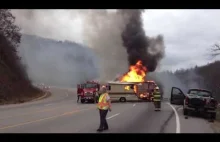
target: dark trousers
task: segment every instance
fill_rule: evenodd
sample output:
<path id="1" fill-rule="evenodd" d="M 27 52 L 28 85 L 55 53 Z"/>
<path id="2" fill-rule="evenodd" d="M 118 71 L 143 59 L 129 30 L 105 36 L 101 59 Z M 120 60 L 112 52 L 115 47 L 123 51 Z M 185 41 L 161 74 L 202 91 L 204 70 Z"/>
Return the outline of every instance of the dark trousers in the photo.
<path id="1" fill-rule="evenodd" d="M 100 117 L 100 124 L 99 129 L 108 129 L 108 124 L 106 120 L 106 115 L 107 117 L 108 110 L 103 110 L 99 109 Z"/>
<path id="2" fill-rule="evenodd" d="M 77 95 L 77 104 L 79 102 L 80 96 L 81 95 Z"/>
<path id="3" fill-rule="evenodd" d="M 161 102 L 159 101 L 154 101 L 154 104 L 155 108 L 161 108 Z"/>

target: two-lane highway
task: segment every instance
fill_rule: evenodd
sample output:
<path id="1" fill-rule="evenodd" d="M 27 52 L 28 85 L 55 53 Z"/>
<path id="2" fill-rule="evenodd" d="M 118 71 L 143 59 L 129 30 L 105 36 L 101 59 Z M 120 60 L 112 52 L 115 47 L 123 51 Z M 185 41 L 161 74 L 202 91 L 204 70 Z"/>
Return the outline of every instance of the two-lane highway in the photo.
<path id="1" fill-rule="evenodd" d="M 52 96 L 44 100 L 19 105 L 0 107 L 0 133 L 95 133 L 99 125 L 99 114 L 95 104 L 86 104 L 76 103 L 75 89 L 71 90 L 55 88 L 51 88 Z M 129 102 L 125 103 L 113 103 L 112 112 L 109 112 L 107 117 L 110 129 L 103 133 L 188 133 L 186 132 L 197 133 L 213 132 L 209 123 L 205 120 L 193 117 L 185 120 L 181 112 L 181 107 L 171 105 L 166 103 L 162 103 L 162 111 L 158 112 L 154 112 L 154 107 L 152 103 L 140 102 Z"/>

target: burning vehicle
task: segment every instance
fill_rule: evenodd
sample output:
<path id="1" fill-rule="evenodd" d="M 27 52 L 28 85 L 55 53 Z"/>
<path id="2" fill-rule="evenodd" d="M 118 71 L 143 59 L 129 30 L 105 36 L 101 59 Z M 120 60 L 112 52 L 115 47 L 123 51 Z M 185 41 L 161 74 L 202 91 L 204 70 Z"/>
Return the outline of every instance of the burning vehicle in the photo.
<path id="1" fill-rule="evenodd" d="M 152 101 L 153 92 L 155 85 L 156 84 L 152 81 L 147 81 L 143 82 L 109 82 L 108 84 L 109 90 L 108 92 L 112 100 L 118 100 L 121 102 L 132 101 L 137 100 L 141 100 Z"/>
<path id="2" fill-rule="evenodd" d="M 117 79 L 119 81 L 117 82 L 110 82 L 108 83 L 109 93 L 112 99 L 117 99 L 121 102 L 125 102 L 128 100 L 141 100 L 152 101 L 152 99 L 154 88 L 158 85 L 153 81 L 148 81 L 146 80 L 146 76 L 147 68 L 144 66 L 143 66 L 141 61 L 140 60 L 134 65 L 130 66 L 129 71 L 125 74 Z"/>
<path id="3" fill-rule="evenodd" d="M 125 25 L 119 25 L 122 30 L 120 35 L 122 42 L 122 46 L 126 49 L 128 62 L 129 66 L 129 71 L 123 75 L 113 82 L 108 82 L 109 94 L 113 100 L 113 98 L 119 99 L 120 101 L 125 102 L 128 98 L 132 98 L 144 100 L 152 100 L 152 95 L 154 88 L 158 85 L 153 81 L 147 81 L 146 78 L 147 72 L 151 72 L 155 71 L 159 61 L 164 57 L 165 49 L 163 37 L 162 35 L 158 35 L 158 36 L 154 38 L 146 36 L 145 31 L 143 28 L 142 15 L 143 9 L 125 9 L 121 10 L 117 10 L 116 14 L 121 18 L 118 18 L 124 22 L 116 22 Z M 82 99 L 81 100 L 83 103 L 87 97 L 85 94 L 85 89 L 86 85 L 82 83 L 82 85 L 78 87 L 78 93 L 81 94 Z M 99 87 L 95 86 L 93 88 L 98 90 Z M 91 93 L 96 91 L 90 91 Z M 90 97 L 91 99 L 91 95 L 87 95 Z"/>

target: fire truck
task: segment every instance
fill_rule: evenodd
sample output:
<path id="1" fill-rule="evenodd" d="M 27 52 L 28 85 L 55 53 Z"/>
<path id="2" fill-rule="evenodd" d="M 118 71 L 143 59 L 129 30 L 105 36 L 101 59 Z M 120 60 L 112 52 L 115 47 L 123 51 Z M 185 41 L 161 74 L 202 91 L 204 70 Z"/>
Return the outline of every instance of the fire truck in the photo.
<path id="1" fill-rule="evenodd" d="M 94 81 L 87 81 L 86 83 L 78 84 L 77 87 L 77 95 L 81 96 L 80 97 L 80 99 L 81 103 L 90 102 L 97 103 L 98 99 L 98 92 L 100 88 L 100 84 L 98 82 Z"/>
<path id="2" fill-rule="evenodd" d="M 158 85 L 153 81 L 147 81 L 143 82 L 108 82 L 107 88 L 108 86 L 108 92 L 112 100 L 118 100 L 121 102 L 125 102 L 128 100 L 139 100 L 152 101 L 153 97 L 154 88 Z"/>
<path id="3" fill-rule="evenodd" d="M 153 96 L 154 88 L 158 86 L 154 81 L 145 81 L 147 82 L 143 82 L 136 84 L 137 91 L 136 91 L 138 96 L 139 96 L 140 99 L 148 101 L 153 101 Z"/>

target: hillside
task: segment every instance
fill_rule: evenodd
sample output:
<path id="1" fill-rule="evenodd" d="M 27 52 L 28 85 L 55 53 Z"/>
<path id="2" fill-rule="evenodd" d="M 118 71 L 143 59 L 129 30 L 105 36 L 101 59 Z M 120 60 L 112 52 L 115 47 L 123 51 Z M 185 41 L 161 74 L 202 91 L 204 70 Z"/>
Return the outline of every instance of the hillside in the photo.
<path id="1" fill-rule="evenodd" d="M 190 69 L 186 69 L 178 70 L 175 73 L 167 71 L 165 72 L 159 72 L 149 73 L 148 76 L 149 81 L 150 79 L 154 80 L 160 85 L 164 92 L 165 97 L 170 97 L 172 87 L 177 87 L 184 91 L 186 94 L 186 91 L 190 88 L 202 88 L 207 89 L 211 91 L 213 91 L 213 95 L 219 100 L 220 100 L 220 61 L 215 61 L 217 62 L 210 63 L 204 66 L 196 67 Z"/>
<path id="2" fill-rule="evenodd" d="M 22 62 L 27 66 L 27 71 L 30 78 L 33 82 L 39 83 L 43 83 L 51 85 L 60 86 L 71 87 L 75 87 L 77 83 L 83 82 L 83 81 L 91 79 L 98 77 L 98 64 L 97 59 L 92 49 L 74 42 L 66 41 L 57 41 L 52 39 L 48 39 L 36 36 L 23 34 L 21 39 L 21 43 L 19 49 L 19 53 L 22 58 Z"/>
<path id="3" fill-rule="evenodd" d="M 11 15 L 10 10 L 5 9 L 1 9 L 0 12 L 0 104 L 11 103 L 19 103 L 27 101 L 40 96 L 44 95 L 44 92 L 32 86 L 25 69 L 25 65 L 21 64 L 20 58 L 17 53 L 17 48 L 20 42 L 20 39 L 21 35 L 19 32 L 20 28 L 13 24 L 14 18 L 12 14 Z"/>
<path id="4" fill-rule="evenodd" d="M 75 87 L 77 83 L 81 82 L 98 77 L 98 64 L 97 59 L 93 52 L 90 48 L 78 44 L 74 42 L 66 41 L 58 41 L 35 36 L 31 35 L 21 34 L 18 26 L 14 24 L 15 18 L 11 13 L 10 10 L 4 9 L 3 11 L 1 8 L 0 13 L 0 104 L 11 103 L 19 103 L 27 101 L 43 95 L 45 95 L 43 91 L 31 85 L 37 83 L 42 83 L 50 85 L 58 86 L 71 87 Z"/>
<path id="5" fill-rule="evenodd" d="M 193 69 L 182 70 L 176 71 L 175 74 L 188 88 L 196 87 L 200 88 L 204 88 L 213 91 L 213 95 L 219 100 L 220 100 L 220 61 L 215 61 L 215 62 L 207 64 L 208 65 L 192 68 Z"/>

